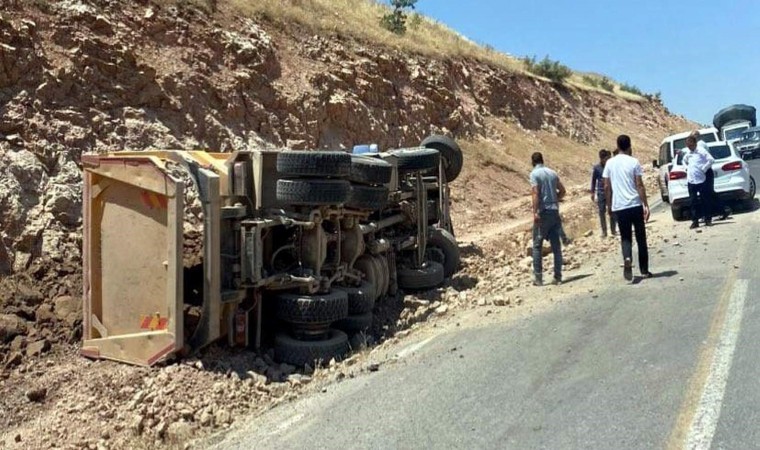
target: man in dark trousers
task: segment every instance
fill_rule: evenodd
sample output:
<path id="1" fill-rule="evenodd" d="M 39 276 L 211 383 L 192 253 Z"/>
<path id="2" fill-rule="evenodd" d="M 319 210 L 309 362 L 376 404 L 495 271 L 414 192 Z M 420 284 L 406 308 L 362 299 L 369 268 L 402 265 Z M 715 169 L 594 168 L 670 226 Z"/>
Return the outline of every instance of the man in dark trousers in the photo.
<path id="1" fill-rule="evenodd" d="M 562 284 L 562 252 L 560 238 L 562 226 L 559 210 L 559 202 L 564 196 L 566 192 L 556 172 L 544 166 L 543 156 L 539 151 L 532 155 L 531 160 L 534 168 L 530 175 L 530 182 L 532 189 L 532 208 L 534 220 L 533 231 L 533 246 L 532 251 L 534 275 L 534 285 L 539 286 L 543 285 L 542 276 L 542 248 L 544 240 L 549 240 L 554 257 L 554 284 Z"/>
<path id="2" fill-rule="evenodd" d="M 707 173 L 712 171 L 712 166 L 714 159 L 708 150 L 706 144 L 702 141 L 697 142 L 697 139 L 692 135 L 687 138 L 686 143 L 687 149 L 682 161 L 687 168 L 687 179 L 690 202 L 692 223 L 690 229 L 699 228 L 699 218 L 703 217 L 706 226 L 712 226 L 713 201 L 713 186 L 707 180 Z"/>
<path id="3" fill-rule="evenodd" d="M 713 210 L 708 213 L 713 216 L 720 216 L 721 221 L 729 218 L 729 211 L 723 203 L 715 191 L 714 186 L 714 182 L 715 174 L 713 170 L 708 170 L 705 172 L 706 178 L 705 183 L 708 183 L 705 187 L 706 192 L 711 196 L 710 202 Z M 691 135 L 697 140 L 697 146 L 701 140 L 701 136 L 698 130 L 694 130 Z"/>
<path id="4" fill-rule="evenodd" d="M 606 198 L 604 190 L 604 182 L 602 176 L 604 167 L 611 156 L 610 152 L 605 149 L 599 150 L 599 163 L 593 166 L 591 182 L 591 199 L 597 203 L 602 233 L 602 237 L 607 237 L 607 218 Z M 610 230 L 612 235 L 616 236 L 616 220 L 614 214 L 610 218 Z"/>
<path id="5" fill-rule="evenodd" d="M 619 135 L 617 141 L 618 155 L 610 159 L 604 167 L 603 174 L 608 214 L 616 214 L 621 240 L 621 245 L 624 262 L 624 278 L 628 281 L 633 281 L 632 258 L 632 227 L 635 231 L 639 261 L 639 268 L 644 278 L 650 278 L 646 233 L 645 223 L 649 218 L 650 213 L 644 184 L 642 179 L 643 170 L 638 160 L 632 157 L 631 141 L 628 135 Z"/>

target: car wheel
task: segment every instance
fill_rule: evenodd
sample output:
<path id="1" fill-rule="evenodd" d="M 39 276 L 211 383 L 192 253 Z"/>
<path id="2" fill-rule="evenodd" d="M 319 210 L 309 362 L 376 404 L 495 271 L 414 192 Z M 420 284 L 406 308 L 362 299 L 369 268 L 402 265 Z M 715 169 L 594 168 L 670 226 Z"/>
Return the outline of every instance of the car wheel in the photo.
<path id="1" fill-rule="evenodd" d="M 680 221 L 683 219 L 683 215 L 681 209 L 677 207 L 673 206 L 671 206 L 671 211 L 674 221 Z"/>
<path id="2" fill-rule="evenodd" d="M 754 199 L 754 198 L 756 194 L 756 185 L 754 177 L 750 176 L 750 189 L 749 198 L 750 200 Z"/>

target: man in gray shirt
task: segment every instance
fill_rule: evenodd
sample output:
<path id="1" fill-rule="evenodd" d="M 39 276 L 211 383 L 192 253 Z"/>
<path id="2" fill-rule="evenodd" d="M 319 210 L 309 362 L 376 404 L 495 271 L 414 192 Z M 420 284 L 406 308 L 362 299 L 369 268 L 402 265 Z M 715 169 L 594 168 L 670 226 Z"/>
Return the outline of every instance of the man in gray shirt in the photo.
<path id="1" fill-rule="evenodd" d="M 533 247 L 532 251 L 534 275 L 534 285 L 542 286 L 542 248 L 544 240 L 549 240 L 554 258 L 554 284 L 561 284 L 562 278 L 562 252 L 560 238 L 562 226 L 559 211 L 559 202 L 564 196 L 566 192 L 556 172 L 544 166 L 543 156 L 539 151 L 532 155 L 532 163 L 534 168 L 530 175 L 530 182 L 532 189 L 532 208 L 534 220 L 533 231 Z"/>

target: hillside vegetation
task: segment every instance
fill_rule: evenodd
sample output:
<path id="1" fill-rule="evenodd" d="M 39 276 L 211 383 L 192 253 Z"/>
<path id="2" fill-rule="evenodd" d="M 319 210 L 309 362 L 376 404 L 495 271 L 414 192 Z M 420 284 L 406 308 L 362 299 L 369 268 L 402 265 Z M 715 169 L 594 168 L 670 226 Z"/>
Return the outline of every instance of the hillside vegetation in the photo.
<path id="1" fill-rule="evenodd" d="M 410 13 L 407 32 L 403 35 L 391 33 L 380 25 L 380 19 L 391 10 L 384 2 L 373 0 L 258 0 L 253 2 L 245 0 L 161 0 L 162 3 L 196 7 L 210 14 L 225 8 L 231 8 L 243 16 L 283 23 L 297 23 L 316 33 L 329 33 L 335 35 L 345 35 L 391 48 L 438 58 L 467 58 L 489 63 L 507 70 L 557 82 L 564 82 L 575 87 L 609 93 L 631 99 L 645 98 L 646 94 L 637 90 L 625 89 L 630 85 L 615 83 L 608 77 L 589 76 L 566 67 L 559 61 L 553 61 L 547 56 L 543 59 L 553 70 L 545 71 L 535 64 L 535 57 L 518 58 L 495 49 L 487 43 L 477 43 L 435 20 L 415 12 Z M 568 71 L 560 78 L 553 76 L 558 66 Z M 598 82 L 602 78 L 609 84 L 601 87 Z"/>

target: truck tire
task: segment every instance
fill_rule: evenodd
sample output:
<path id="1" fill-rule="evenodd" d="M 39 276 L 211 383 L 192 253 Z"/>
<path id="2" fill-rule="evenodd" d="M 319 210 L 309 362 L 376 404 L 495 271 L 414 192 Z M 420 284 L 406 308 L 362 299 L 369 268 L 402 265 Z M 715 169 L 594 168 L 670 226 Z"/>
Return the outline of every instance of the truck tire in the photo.
<path id="1" fill-rule="evenodd" d="M 460 251 L 455 237 L 447 231 L 436 227 L 432 231 L 428 240 L 428 247 L 432 250 L 430 259 L 441 264 L 444 269 L 444 274 L 445 278 L 450 278 L 458 271 L 460 263 Z M 434 256 L 442 257 L 440 260 Z"/>
<path id="2" fill-rule="evenodd" d="M 345 286 L 336 287 L 335 290 L 341 290 L 346 292 L 348 300 L 348 315 L 364 314 L 373 310 L 375 302 L 375 298 L 374 295 L 377 288 L 367 281 L 363 281 L 359 287 L 343 287 Z"/>
<path id="3" fill-rule="evenodd" d="M 360 332 L 366 332 L 371 327 L 373 316 L 371 312 L 362 314 L 352 315 L 335 322 L 332 326 L 347 333 L 349 336 Z"/>
<path id="4" fill-rule="evenodd" d="M 440 285 L 444 280 L 444 269 L 441 264 L 433 261 L 428 261 L 421 268 L 415 269 L 402 267 L 398 269 L 397 273 L 398 277 L 398 284 L 400 288 L 408 290 L 417 291 L 434 288 Z"/>
<path id="5" fill-rule="evenodd" d="M 373 300 L 379 298 L 381 292 L 380 288 L 381 284 L 381 274 L 379 273 L 371 255 L 367 254 L 360 256 L 354 264 L 354 268 L 363 273 L 367 282 L 373 286 L 372 295 Z"/>
<path id="6" fill-rule="evenodd" d="M 745 120 L 750 122 L 752 127 L 756 126 L 757 123 L 756 118 L 756 109 L 753 107 L 748 105 L 737 104 L 725 108 L 716 113 L 713 120 L 713 124 L 715 128 L 720 129 L 731 122 L 738 121 L 743 121 Z"/>
<path id="7" fill-rule="evenodd" d="M 350 182 L 343 180 L 303 179 L 281 179 L 277 181 L 276 194 L 277 200 L 283 204 L 292 205 L 314 206 L 329 205 L 337 205 L 344 204 L 349 198 L 351 190 Z"/>
<path id="8" fill-rule="evenodd" d="M 461 172 L 463 165 L 463 155 L 461 150 L 457 143 L 448 136 L 438 135 L 431 135 L 421 142 L 421 146 L 438 150 L 443 161 L 446 178 L 447 182 L 452 182 L 458 177 Z"/>
<path id="9" fill-rule="evenodd" d="M 294 324 L 310 325 L 327 324 L 346 317 L 348 313 L 348 297 L 346 291 L 334 290 L 327 294 L 306 295 L 291 293 L 283 293 L 278 295 L 276 299 L 276 314 L 278 318 L 286 322 Z"/>
<path id="10" fill-rule="evenodd" d="M 382 298 L 388 295 L 390 284 L 390 270 L 387 258 L 385 255 L 381 254 L 374 257 L 378 263 L 381 273 L 381 283 L 379 297 Z"/>
<path id="11" fill-rule="evenodd" d="M 309 364 L 314 368 L 315 363 L 328 363 L 333 357 L 337 360 L 342 359 L 347 353 L 349 349 L 348 342 L 348 336 L 342 331 L 330 328 L 327 340 L 298 340 L 285 333 L 280 333 L 275 336 L 275 343 L 274 348 L 276 360 L 299 367 Z"/>
<path id="12" fill-rule="evenodd" d="M 391 182 L 393 166 L 384 160 L 374 157 L 359 155 L 352 155 L 349 179 L 352 183 L 357 183 L 373 185 L 383 185 Z"/>
<path id="13" fill-rule="evenodd" d="M 383 186 L 371 186 L 359 184 L 352 184 L 348 201 L 346 203 L 347 208 L 371 211 L 376 211 L 382 209 L 388 201 L 389 191 L 387 187 Z"/>
<path id="14" fill-rule="evenodd" d="M 410 148 L 391 150 L 386 153 L 396 157 L 398 170 L 402 172 L 425 171 L 437 168 L 440 160 L 440 154 L 437 150 L 421 147 L 416 148 Z"/>
<path id="15" fill-rule="evenodd" d="M 349 175 L 351 168 L 351 155 L 345 152 L 333 151 L 293 151 L 289 150 L 281 152 L 277 155 L 277 169 L 278 173 L 287 176 L 322 177 L 345 177 Z"/>

